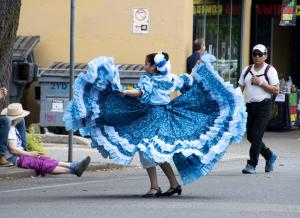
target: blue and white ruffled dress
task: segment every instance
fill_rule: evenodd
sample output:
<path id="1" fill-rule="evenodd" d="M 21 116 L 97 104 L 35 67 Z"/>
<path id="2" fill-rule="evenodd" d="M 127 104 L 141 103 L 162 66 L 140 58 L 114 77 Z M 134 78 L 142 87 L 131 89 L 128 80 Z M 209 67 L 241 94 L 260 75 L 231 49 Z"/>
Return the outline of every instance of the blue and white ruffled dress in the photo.
<path id="1" fill-rule="evenodd" d="M 122 97 L 118 94 L 125 89 L 120 83 L 118 69 L 114 64 L 112 58 L 104 57 L 95 58 L 88 65 L 88 70 L 86 74 L 81 73 L 74 82 L 74 97 L 65 110 L 64 119 L 66 130 L 79 130 L 81 135 L 92 137 L 92 148 L 96 148 L 103 156 L 111 158 L 118 164 L 129 165 L 137 151 L 142 151 L 146 158 L 158 163 L 169 162 L 174 162 L 183 183 L 187 184 L 208 173 L 224 154 L 229 143 L 239 143 L 244 134 L 247 116 L 242 95 L 240 89 L 234 89 L 232 85 L 224 81 L 214 70 L 210 63 L 215 57 L 206 54 L 202 59 L 203 63 L 194 68 L 193 72 L 195 80 L 191 80 L 189 76 L 170 76 L 166 79 L 159 75 L 143 75 L 135 88 L 141 89 L 143 94 L 140 98 L 128 97 Z M 170 101 L 169 93 L 180 89 L 181 95 Z"/>

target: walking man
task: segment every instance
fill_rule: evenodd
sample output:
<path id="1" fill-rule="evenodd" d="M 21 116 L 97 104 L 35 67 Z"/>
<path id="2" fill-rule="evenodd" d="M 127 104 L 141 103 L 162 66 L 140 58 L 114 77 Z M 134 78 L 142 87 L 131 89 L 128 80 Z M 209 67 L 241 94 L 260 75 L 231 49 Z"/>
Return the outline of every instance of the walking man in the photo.
<path id="1" fill-rule="evenodd" d="M 251 145 L 249 153 L 250 157 L 245 168 L 241 172 L 245 174 L 252 174 L 256 173 L 256 165 L 258 164 L 259 154 L 260 154 L 266 159 L 265 172 L 271 172 L 274 168 L 275 162 L 277 158 L 276 154 L 271 151 L 262 141 L 265 129 L 266 129 L 272 108 L 272 95 L 277 95 L 279 92 L 279 81 L 277 72 L 275 68 L 265 62 L 267 58 L 267 50 L 265 46 L 259 43 L 258 45 L 254 46 L 252 52 L 252 59 L 254 64 L 244 68 L 239 79 L 239 84 L 242 91 L 246 90 L 246 106 L 248 114 L 247 123 L 247 138 Z"/>

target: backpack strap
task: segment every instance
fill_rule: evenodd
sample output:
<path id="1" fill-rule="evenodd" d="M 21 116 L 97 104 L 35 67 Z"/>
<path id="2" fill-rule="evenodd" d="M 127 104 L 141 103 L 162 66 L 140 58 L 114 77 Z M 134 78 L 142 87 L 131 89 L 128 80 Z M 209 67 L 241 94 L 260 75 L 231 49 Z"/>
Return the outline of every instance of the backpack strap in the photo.
<path id="1" fill-rule="evenodd" d="M 268 64 L 266 68 L 265 69 L 264 74 L 258 75 L 258 77 L 263 76 L 264 76 L 266 80 L 268 83 L 269 85 L 269 82 L 270 84 L 269 79 L 267 74 L 269 70 L 272 66 L 273 65 Z M 245 79 L 249 72 L 253 77 L 253 72 L 252 74 L 251 69 L 253 65 L 249 65 L 246 71 L 245 70 L 244 79 Z"/>
<path id="2" fill-rule="evenodd" d="M 251 69 L 253 65 L 249 65 L 245 72 L 244 76 L 244 80 L 248 74 L 249 73 L 251 73 L 252 76 L 253 74 L 251 71 Z"/>
<path id="3" fill-rule="evenodd" d="M 270 84 L 269 79 L 267 74 L 269 69 L 273 66 L 269 64 L 268 64 L 266 68 L 265 67 L 264 76 L 265 78 L 268 83 L 269 84 Z"/>
<path id="4" fill-rule="evenodd" d="M 269 85 L 270 83 L 270 82 L 267 74 L 269 69 L 273 66 L 270 64 L 269 63 L 265 69 L 264 74 L 264 76 L 265 78 L 268 83 Z M 275 101 L 276 95 L 274 94 L 272 94 L 272 98 L 271 98 L 273 103 L 272 106 L 276 105 Z M 278 111 L 278 108 L 277 109 Z"/>

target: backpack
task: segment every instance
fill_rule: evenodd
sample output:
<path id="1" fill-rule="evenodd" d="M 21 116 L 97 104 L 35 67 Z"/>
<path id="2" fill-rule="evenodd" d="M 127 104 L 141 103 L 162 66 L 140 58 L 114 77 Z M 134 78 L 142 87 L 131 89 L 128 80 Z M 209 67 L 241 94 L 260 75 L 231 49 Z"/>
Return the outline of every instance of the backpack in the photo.
<path id="1" fill-rule="evenodd" d="M 269 117 L 269 120 L 276 118 L 278 114 L 278 107 L 275 101 L 275 97 L 277 96 L 273 95 L 272 96 L 272 109 L 271 113 Z M 268 64 L 266 68 L 265 69 L 264 73 L 259 75 L 255 75 L 258 77 L 264 76 L 266 80 L 268 83 L 269 85 L 270 83 L 267 73 L 268 73 L 268 71 L 272 65 Z M 245 70 L 244 78 L 244 80 L 249 73 L 253 76 L 253 72 L 252 74 L 251 69 L 253 65 L 249 65 L 246 71 Z"/>
<path id="2" fill-rule="evenodd" d="M 266 80 L 268 83 L 269 84 L 270 84 L 269 81 L 268 74 L 267 76 L 268 71 L 272 65 L 268 64 L 266 68 L 265 69 L 264 73 L 259 75 L 255 75 L 258 77 L 264 76 Z M 245 70 L 244 78 L 244 80 L 249 73 L 253 76 L 253 72 L 252 74 L 251 69 L 253 65 L 249 65 L 246 71 Z"/>

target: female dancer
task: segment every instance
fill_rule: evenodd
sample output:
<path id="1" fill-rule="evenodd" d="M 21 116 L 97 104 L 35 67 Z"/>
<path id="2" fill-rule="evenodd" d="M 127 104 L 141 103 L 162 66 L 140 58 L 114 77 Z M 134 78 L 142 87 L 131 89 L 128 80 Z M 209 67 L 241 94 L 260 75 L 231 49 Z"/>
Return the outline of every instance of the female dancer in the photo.
<path id="1" fill-rule="evenodd" d="M 187 75 L 178 77 L 170 73 L 170 64 L 168 54 L 161 52 L 154 54 L 147 55 L 145 63 L 145 69 L 148 74 L 143 75 L 134 90 L 125 90 L 120 83 L 118 69 L 113 63 L 113 58 L 99 57 L 89 63 L 87 73 L 79 75 L 74 84 L 74 98 L 69 104 L 65 111 L 64 118 L 66 129 L 79 130 L 83 136 L 90 135 L 92 140 L 91 146 L 97 149 L 105 157 L 110 157 L 117 163 L 126 165 L 130 163 L 135 153 L 139 151 L 142 164 L 147 170 L 150 179 L 151 187 L 144 197 L 161 196 L 161 191 L 157 183 L 155 164 L 159 164 L 170 181 L 170 189 L 162 195 L 181 194 L 181 187 L 175 178 L 174 173 L 169 163 L 174 162 L 184 185 L 189 183 L 208 173 L 214 165 L 225 153 L 228 144 L 240 141 L 245 131 L 246 113 L 243 98 L 239 89 L 234 89 L 229 83 L 225 83 L 212 68 L 211 62 L 215 61 L 214 56 L 206 54 L 202 56 L 202 63 L 194 68 L 192 74 L 195 79 Z M 182 94 L 171 101 L 170 94 L 178 90 Z"/>

